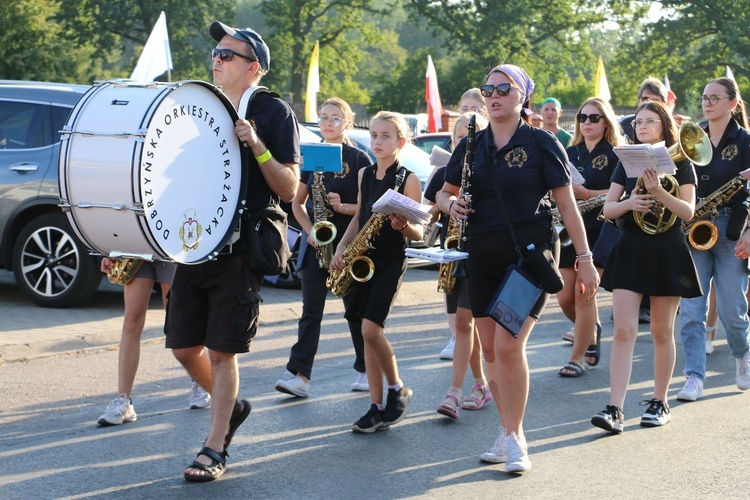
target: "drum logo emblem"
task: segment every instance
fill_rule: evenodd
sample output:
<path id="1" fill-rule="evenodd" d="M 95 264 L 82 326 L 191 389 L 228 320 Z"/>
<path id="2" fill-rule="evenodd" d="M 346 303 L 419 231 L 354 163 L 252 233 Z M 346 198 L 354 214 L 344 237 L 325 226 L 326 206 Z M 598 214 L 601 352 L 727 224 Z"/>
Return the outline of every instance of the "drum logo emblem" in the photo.
<path id="1" fill-rule="evenodd" d="M 202 234 L 203 228 L 199 221 L 200 217 L 197 212 L 193 210 L 192 216 L 185 212 L 182 216 L 183 221 L 178 231 L 180 240 L 182 241 L 182 246 L 184 251 L 192 250 L 196 250 Z"/>
<path id="2" fill-rule="evenodd" d="M 527 153 L 525 151 L 522 147 L 515 147 L 506 154 L 504 158 L 507 163 L 509 168 L 522 168 L 528 159 Z"/>

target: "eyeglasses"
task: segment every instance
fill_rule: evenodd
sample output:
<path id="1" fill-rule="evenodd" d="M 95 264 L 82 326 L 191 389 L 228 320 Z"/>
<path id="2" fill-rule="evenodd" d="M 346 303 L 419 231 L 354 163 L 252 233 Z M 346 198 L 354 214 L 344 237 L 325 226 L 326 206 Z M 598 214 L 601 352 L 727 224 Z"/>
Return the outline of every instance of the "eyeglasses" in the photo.
<path id="1" fill-rule="evenodd" d="M 237 56 L 251 62 L 256 62 L 257 59 L 244 55 L 230 49 L 220 49 L 214 48 L 211 53 L 211 59 L 213 60 L 219 55 L 221 62 L 228 62 L 232 60 L 234 56 Z"/>
<path id="2" fill-rule="evenodd" d="M 501 83 L 496 86 L 488 85 L 484 85 L 480 87 L 480 91 L 483 97 L 487 98 L 492 96 L 495 90 L 497 91 L 499 97 L 507 96 L 514 87 L 511 83 Z"/>
<path id="3" fill-rule="evenodd" d="M 332 117 L 323 116 L 319 116 L 318 118 L 318 122 L 321 123 L 329 123 L 334 126 L 336 127 L 342 124 L 342 120 L 340 117 L 336 116 Z"/>
<path id="4" fill-rule="evenodd" d="M 594 124 L 598 123 L 603 116 L 599 114 L 591 114 L 587 115 L 587 114 L 580 113 L 576 115 L 576 118 L 579 123 L 584 123 L 587 119 L 591 122 L 590 123 Z"/>
<path id="5" fill-rule="evenodd" d="M 704 104 L 708 103 L 713 106 L 717 104 L 720 99 L 733 99 L 733 97 L 712 95 L 708 96 L 704 95 L 698 98 L 699 104 Z"/>
<path id="6" fill-rule="evenodd" d="M 633 128 L 637 128 L 641 126 L 642 125 L 653 125 L 654 123 L 661 122 L 661 120 L 653 118 L 648 118 L 646 119 L 637 119 L 632 121 L 631 124 Z"/>

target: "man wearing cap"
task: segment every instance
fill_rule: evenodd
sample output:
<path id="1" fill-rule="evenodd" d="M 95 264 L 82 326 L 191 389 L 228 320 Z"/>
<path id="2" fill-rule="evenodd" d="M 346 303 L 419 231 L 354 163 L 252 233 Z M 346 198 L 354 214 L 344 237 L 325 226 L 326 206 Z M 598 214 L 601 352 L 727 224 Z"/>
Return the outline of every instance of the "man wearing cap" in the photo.
<path id="1" fill-rule="evenodd" d="M 548 97 L 542 101 L 541 107 L 542 123 L 543 128 L 551 132 L 560 142 L 564 148 L 567 146 L 573 135 L 558 127 L 558 123 L 563 111 L 560 101 L 553 97 Z"/>
<path id="2" fill-rule="evenodd" d="M 165 330 L 167 334 L 166 347 L 172 349 L 175 356 L 197 382 L 212 395 L 211 424 L 208 436 L 194 462 L 183 471 L 184 478 L 189 481 L 209 481 L 219 478 L 225 470 L 228 447 L 236 430 L 249 415 L 251 407 L 248 400 L 238 400 L 239 379 L 236 355 L 249 351 L 249 344 L 257 331 L 262 273 L 253 268 L 248 256 L 246 238 L 249 227 L 244 218 L 239 240 L 219 254 L 216 259 L 198 265 L 178 266 L 171 291 Z M 238 109 L 243 95 L 258 87 L 261 77 L 268 72 L 270 65 L 270 50 L 259 34 L 249 28 L 239 29 L 214 21 L 209 30 L 211 37 L 219 43 L 212 52 L 214 82 L 221 88 L 237 110 L 240 117 L 235 124 L 235 132 L 248 154 L 246 163 L 247 189 L 247 212 L 251 213 L 273 200 L 292 201 L 298 187 L 300 154 L 297 121 L 290 107 L 275 94 L 266 91 L 257 93 L 247 109 Z M 208 359 L 201 354 L 208 349 Z"/>

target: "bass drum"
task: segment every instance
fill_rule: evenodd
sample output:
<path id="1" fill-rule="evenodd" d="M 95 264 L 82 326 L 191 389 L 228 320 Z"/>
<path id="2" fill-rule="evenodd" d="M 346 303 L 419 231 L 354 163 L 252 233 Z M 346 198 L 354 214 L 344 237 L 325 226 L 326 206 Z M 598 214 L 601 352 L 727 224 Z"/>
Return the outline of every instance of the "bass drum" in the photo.
<path id="1" fill-rule="evenodd" d="M 59 167 L 61 205 L 74 231 L 83 243 L 95 252 L 106 256 L 171 261 L 184 264 L 197 264 L 216 257 L 234 234 L 245 205 L 246 176 L 240 144 L 234 131 L 237 114 L 228 98 L 216 86 L 200 81 L 146 84 L 123 81 L 109 81 L 95 84 L 77 103 L 63 131 Z"/>

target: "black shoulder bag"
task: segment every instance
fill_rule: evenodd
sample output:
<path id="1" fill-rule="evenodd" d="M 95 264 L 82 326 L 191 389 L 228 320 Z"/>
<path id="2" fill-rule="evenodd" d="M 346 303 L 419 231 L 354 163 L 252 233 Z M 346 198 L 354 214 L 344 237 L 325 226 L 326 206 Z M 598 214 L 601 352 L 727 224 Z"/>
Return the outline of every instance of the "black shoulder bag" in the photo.
<path id="1" fill-rule="evenodd" d="M 246 212 L 245 216 L 249 222 L 249 227 L 247 232 L 248 254 L 248 264 L 249 268 L 260 272 L 267 276 L 279 275 L 287 268 L 287 262 L 291 255 L 287 240 L 288 236 L 288 218 L 286 212 L 282 209 L 276 196 L 271 196 L 267 204 L 250 212 Z M 245 113 L 247 117 L 247 111 L 256 95 L 260 93 L 269 93 L 277 97 L 279 96 L 263 87 L 259 87 L 250 97 Z"/>

